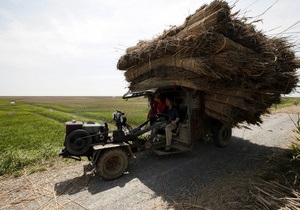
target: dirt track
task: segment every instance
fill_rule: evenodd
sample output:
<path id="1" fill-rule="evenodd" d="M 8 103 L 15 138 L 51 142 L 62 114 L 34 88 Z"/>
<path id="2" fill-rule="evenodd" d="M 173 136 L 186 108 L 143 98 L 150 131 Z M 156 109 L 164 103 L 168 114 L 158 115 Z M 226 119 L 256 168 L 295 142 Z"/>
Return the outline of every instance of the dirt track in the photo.
<path id="1" fill-rule="evenodd" d="M 83 162 L 79 165 L 62 168 L 52 168 L 45 172 L 38 173 L 28 176 L 24 176 L 18 179 L 1 179 L 0 209 L 136 209 L 240 209 L 253 209 L 253 198 L 249 192 L 254 183 L 259 182 L 261 177 L 265 176 L 265 172 L 272 169 L 272 159 L 286 151 L 291 142 L 294 126 L 292 119 L 296 122 L 298 115 L 278 114 L 264 116 L 264 122 L 261 127 L 249 126 L 252 130 L 244 129 L 233 129 L 233 141 L 229 147 L 221 149 L 216 147 L 211 143 L 198 142 L 191 153 L 168 156 L 157 156 L 150 152 L 139 153 L 136 159 L 130 159 L 129 172 L 119 179 L 112 181 L 105 181 L 92 173 L 92 169 L 87 162 Z"/>

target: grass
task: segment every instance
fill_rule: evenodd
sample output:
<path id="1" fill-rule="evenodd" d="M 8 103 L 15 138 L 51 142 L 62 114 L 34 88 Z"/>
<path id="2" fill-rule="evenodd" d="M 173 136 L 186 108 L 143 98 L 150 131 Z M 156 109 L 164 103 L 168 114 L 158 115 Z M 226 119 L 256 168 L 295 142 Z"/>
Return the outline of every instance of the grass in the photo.
<path id="1" fill-rule="evenodd" d="M 293 157 L 292 161 L 295 162 L 297 162 L 298 165 L 297 170 L 290 171 L 290 173 L 292 173 L 294 177 L 294 183 L 292 184 L 298 184 L 299 188 L 300 186 L 300 172 L 299 168 L 300 164 L 300 119 L 298 116 L 298 120 L 296 124 L 295 125 L 295 129 L 293 130 L 296 135 L 295 138 L 295 142 L 291 145 L 293 152 Z"/>
<path id="2" fill-rule="evenodd" d="M 22 170 L 26 168 L 33 172 L 45 169 L 44 164 L 52 161 L 58 158 L 58 154 L 63 145 L 65 134 L 65 122 L 74 119 L 80 121 L 94 121 L 102 123 L 102 120 L 108 122 L 111 130 L 116 129 L 112 123 L 112 113 L 117 109 L 125 112 L 128 119 L 128 123 L 134 126 L 144 121 L 146 118 L 148 108 L 146 99 L 133 99 L 129 101 L 125 101 L 120 98 L 102 97 L 93 98 L 77 97 L 72 99 L 62 97 L 57 99 L 46 97 L 22 97 L 20 98 L 0 98 L 0 125 L 1 129 L 0 134 L 0 148 L 1 152 L 0 157 L 0 175 L 11 174 L 18 176 L 22 175 Z M 13 100 L 17 102 L 14 104 L 9 103 Z"/>
<path id="3" fill-rule="evenodd" d="M 298 102 L 300 105 L 300 98 L 298 97 L 282 97 L 281 99 L 281 103 L 273 105 L 274 108 L 283 108 L 293 106 L 295 102 Z"/>
<path id="4" fill-rule="evenodd" d="M 93 121 L 101 123 L 104 121 L 109 123 L 109 129 L 114 131 L 115 127 L 112 121 L 112 113 L 116 110 L 120 110 L 124 112 L 127 118 L 127 122 L 134 127 L 145 120 L 149 107 L 145 98 L 137 98 L 126 101 L 119 97 L 4 97 L 0 97 L 0 140 L 0 148 L 1 152 L 0 157 L 0 175 L 11 174 L 19 176 L 25 168 L 33 172 L 45 169 L 45 163 L 50 163 L 59 158 L 58 154 L 63 146 L 65 135 L 65 122 L 74 119 L 78 121 Z M 300 102 L 300 98 L 283 98 L 282 103 L 277 105 L 277 108 L 291 106 L 295 100 Z M 11 101 L 17 102 L 11 105 Z"/>

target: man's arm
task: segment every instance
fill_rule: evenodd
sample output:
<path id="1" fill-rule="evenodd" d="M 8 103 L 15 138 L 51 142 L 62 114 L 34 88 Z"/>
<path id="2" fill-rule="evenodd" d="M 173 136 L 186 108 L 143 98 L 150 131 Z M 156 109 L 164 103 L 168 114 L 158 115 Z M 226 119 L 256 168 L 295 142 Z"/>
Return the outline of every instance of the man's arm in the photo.
<path id="1" fill-rule="evenodd" d="M 178 116 L 175 120 L 171 121 L 171 124 L 177 124 L 179 122 L 179 118 Z"/>
<path id="2" fill-rule="evenodd" d="M 178 109 L 176 108 L 175 112 L 175 116 L 176 116 L 175 120 L 172 120 L 171 123 L 173 124 L 177 124 L 179 121 L 180 120 L 179 115 Z"/>

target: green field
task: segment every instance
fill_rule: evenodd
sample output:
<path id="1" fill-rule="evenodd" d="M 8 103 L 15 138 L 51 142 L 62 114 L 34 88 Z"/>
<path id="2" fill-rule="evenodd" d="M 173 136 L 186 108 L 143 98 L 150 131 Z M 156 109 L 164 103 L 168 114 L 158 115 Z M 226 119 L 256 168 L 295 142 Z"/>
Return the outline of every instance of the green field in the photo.
<path id="1" fill-rule="evenodd" d="M 295 102 L 298 102 L 299 106 L 300 104 L 300 98 L 298 97 L 285 97 L 281 98 L 281 103 L 279 104 L 273 105 L 277 108 L 281 108 L 293 106 Z"/>
<path id="2" fill-rule="evenodd" d="M 120 110 L 124 112 L 127 118 L 128 123 L 134 126 L 144 121 L 148 111 L 148 104 L 146 98 L 141 98 L 131 99 L 127 101 L 119 97 L 5 97 L 0 98 L 0 125 L 1 129 L 0 134 L 0 147 L 1 151 L 0 158 L 0 175 L 8 174 L 21 175 L 24 168 L 31 173 L 40 170 L 44 170 L 46 165 L 58 158 L 58 154 L 63 146 L 65 134 L 65 122 L 70 120 L 85 121 L 94 121 L 99 123 L 108 122 L 110 130 L 114 130 L 115 127 L 112 121 L 112 113 L 116 110 Z"/>
<path id="3" fill-rule="evenodd" d="M 65 122 L 70 120 L 85 121 L 94 121 L 100 123 L 107 122 L 111 131 L 115 129 L 112 119 L 112 113 L 116 110 L 120 110 L 124 112 L 130 125 L 135 126 L 139 124 L 145 120 L 149 108 L 146 98 L 137 98 L 128 100 L 124 100 L 120 97 L 0 97 L 0 147 L 1 151 L 0 158 L 0 175 L 11 174 L 18 176 L 23 173 L 24 167 L 30 173 L 40 170 L 44 170 L 47 166 L 59 158 L 58 154 L 63 146 L 65 135 Z M 281 104 L 276 105 L 277 108 L 292 106 L 295 100 L 300 103 L 300 98 L 283 98 Z M 15 103 L 10 103 L 15 100 Z"/>

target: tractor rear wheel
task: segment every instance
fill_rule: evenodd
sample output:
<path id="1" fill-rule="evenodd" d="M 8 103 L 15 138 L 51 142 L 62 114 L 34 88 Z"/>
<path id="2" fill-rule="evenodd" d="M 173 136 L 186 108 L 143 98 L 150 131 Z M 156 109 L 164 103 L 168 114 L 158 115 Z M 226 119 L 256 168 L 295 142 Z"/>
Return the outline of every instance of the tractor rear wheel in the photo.
<path id="1" fill-rule="evenodd" d="M 128 167 L 128 155 L 124 148 L 115 148 L 113 149 L 108 149 L 102 152 L 96 164 L 96 168 L 101 178 L 105 179 L 106 180 L 111 180 L 116 179 L 122 176 L 127 169 Z"/>
<path id="2" fill-rule="evenodd" d="M 213 133 L 213 137 L 215 145 L 219 147 L 225 147 L 229 145 L 231 141 L 232 133 L 232 128 L 229 126 L 225 124 L 220 123 L 219 125 L 214 128 Z"/>

